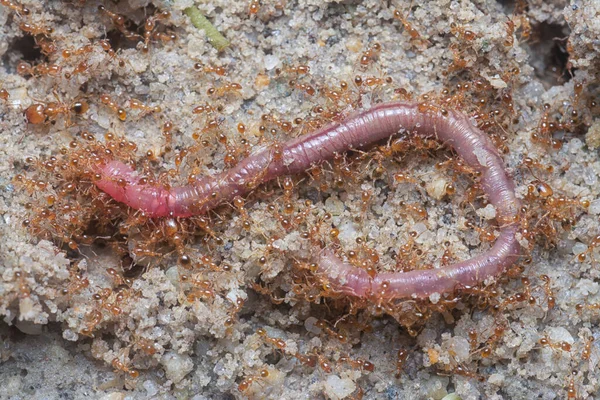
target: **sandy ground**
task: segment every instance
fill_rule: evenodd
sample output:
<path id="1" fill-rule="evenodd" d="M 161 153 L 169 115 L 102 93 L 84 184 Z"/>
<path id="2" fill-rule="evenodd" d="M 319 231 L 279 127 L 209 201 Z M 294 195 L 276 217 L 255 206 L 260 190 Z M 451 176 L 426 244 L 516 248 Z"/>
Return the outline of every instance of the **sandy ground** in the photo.
<path id="1" fill-rule="evenodd" d="M 435 1 L 424 3 L 367 1 L 263 0 L 256 14 L 249 14 L 250 1 L 203 1 L 195 5 L 232 44 L 219 53 L 183 13 L 194 1 L 24 1 L 28 16 L 17 6 L 0 5 L 0 87 L 10 95 L 0 103 L 0 317 L 0 399 L 100 398 L 105 399 L 355 398 L 376 399 L 515 399 L 596 398 L 599 385 L 599 271 L 588 246 L 598 233 L 600 176 L 598 108 L 590 104 L 597 97 L 599 61 L 600 3 L 596 1 Z M 225 168 L 226 142 L 240 144 L 243 138 L 258 148 L 289 137 L 276 122 L 265 123 L 261 116 L 269 113 L 285 121 L 315 116 L 314 107 L 331 107 L 325 91 L 347 81 L 350 93 L 362 93 L 361 107 L 347 106 L 343 112 L 398 98 L 401 87 L 418 100 L 425 94 L 440 99 L 442 91 L 480 79 L 489 83 L 490 101 L 503 110 L 501 94 L 510 91 L 515 115 L 501 128 L 508 151 L 504 158 L 522 199 L 533 181 L 545 181 L 557 197 L 589 202 L 588 208 L 576 206 L 551 237 L 521 244 L 531 249 L 531 262 L 524 264 L 523 278 L 504 279 L 497 287 L 500 312 L 466 297 L 455 310 L 433 314 L 409 331 L 391 317 L 360 310 L 355 319 L 345 318 L 347 309 L 326 300 L 312 303 L 293 295 L 293 259 L 309 257 L 312 249 L 301 240 L 301 229 L 283 230 L 277 214 L 288 201 L 300 210 L 307 198 L 314 202 L 306 222 L 313 225 L 330 214 L 327 226 L 339 229 L 338 241 L 346 251 L 356 248 L 359 237 L 380 255 L 380 268 L 392 268 L 398 248 L 411 240 L 410 232 L 417 232 L 418 265 L 437 265 L 448 247 L 454 259 L 465 259 L 487 247 L 476 230 L 465 228 L 467 218 L 488 230 L 489 209 L 460 206 L 472 179 L 434 165 L 452 154 L 440 150 L 428 156 L 407 153 L 390 160 L 371 152 L 357 183 L 348 179 L 321 191 L 307 176 L 296 180 L 294 193 L 287 199 L 278 183 L 252 195 L 246 205 L 247 216 L 229 210 L 212 217 L 219 240 L 198 238 L 185 246 L 196 263 L 206 254 L 229 270 L 188 272 L 199 281 L 208 280 L 218 295 L 189 300 L 190 284 L 181 282 L 182 264 L 171 252 L 147 259 L 133 255 L 142 227 L 130 227 L 125 245 L 138 268 L 130 284 L 110 276 L 108 267 L 122 274 L 122 259 L 112 246 L 96 242 L 71 250 L 55 235 L 32 235 L 21 221 L 36 218 L 58 179 L 25 162 L 26 157 L 49 159 L 86 131 L 102 141 L 108 131 L 137 144 L 137 159 L 144 160 L 149 149 L 158 155 L 154 161 L 139 161 L 157 173 L 176 168 L 176 151 L 206 139 L 189 157 L 171 181 L 182 184 L 190 173 L 213 174 Z M 131 21 L 123 29 L 133 30 L 158 10 L 168 10 L 171 16 L 158 22 L 157 32 L 177 35 L 175 42 L 152 37 L 145 53 L 139 38 L 127 39 L 99 4 Z M 557 151 L 532 140 L 542 121 L 546 103 L 550 120 L 576 120 L 553 135 L 565 143 Z M 68 112 L 41 124 L 29 124 L 22 112 L 33 103 L 64 102 Z M 24 34 L 21 24 L 51 29 L 57 52 L 45 58 L 37 48 L 45 33 Z M 23 59 L 34 65 L 51 62 L 63 68 L 57 77 L 36 69 L 31 76 L 19 76 L 17 67 Z M 379 160 L 387 176 L 408 171 L 418 182 L 392 184 L 371 174 Z M 49 181 L 49 187 L 24 190 L 13 179 L 18 174 Z M 468 89 L 464 103 L 465 113 L 476 110 L 477 89 Z M 87 100 L 90 109 L 80 115 L 68 111 L 75 100 Z M 294 354 L 313 354 L 321 361 L 314 367 L 303 365 Z M 371 88 L 356 87 L 355 75 L 380 79 Z M 131 99 L 162 108 L 158 112 L 133 109 Z M 530 157 L 554 171 L 523 167 L 523 158 Z M 89 216 L 91 199 L 82 195 L 75 203 Z M 454 197 L 439 192 L 451 181 L 458 187 Z M 422 205 L 428 217 L 420 218 L 406 204 Z M 90 45 L 90 49 L 66 58 L 61 52 Z M 209 103 L 214 113 L 194 114 L 194 108 Z M 108 37 L 116 53 L 107 52 L 98 42 Z M 533 297 L 532 303 L 512 300 L 521 292 Z M 361 193 L 371 192 L 367 209 L 361 209 Z M 241 91 L 226 92 L 227 82 L 240 83 Z M 272 292 L 270 297 L 251 285 L 258 281 Z M 356 362 L 367 359 L 376 369 L 371 373 Z M 164 135 L 166 121 L 173 123 L 171 140 Z M 311 68 L 307 76 L 291 69 L 302 65 Z M 111 294 L 103 300 L 93 299 L 104 288 Z M 285 350 L 276 350 L 275 339 L 285 340 Z M 102 103 L 102 95 L 109 95 L 116 107 Z M 315 325 L 316 319 L 328 320 L 327 329 Z M 123 122 L 118 115 L 120 106 L 129 114 Z M 399 366 L 398 350 L 409 355 Z M 220 130 L 206 130 L 214 118 Z M 227 77 L 210 71 L 223 66 Z M 311 129 L 302 123 L 293 135 Z M 507 32 L 509 17 L 515 24 L 514 32 Z M 244 136 L 236 128 L 241 122 L 247 127 Z M 27 212 L 26 203 L 32 203 L 36 213 Z M 247 230 L 241 228 L 245 220 L 253 221 Z M 92 324 L 94 338 L 84 333 Z M 90 323 L 95 311 L 102 318 Z M 126 295 L 118 301 L 116 288 Z M 404 20 L 393 19 L 397 9 Z M 339 358 L 347 354 L 355 364 Z"/>

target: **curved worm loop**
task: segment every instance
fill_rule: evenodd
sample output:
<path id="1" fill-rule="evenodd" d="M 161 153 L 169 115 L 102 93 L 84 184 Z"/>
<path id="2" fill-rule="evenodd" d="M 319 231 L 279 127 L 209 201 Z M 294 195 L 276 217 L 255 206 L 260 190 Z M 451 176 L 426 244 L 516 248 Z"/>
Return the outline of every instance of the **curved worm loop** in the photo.
<path id="1" fill-rule="evenodd" d="M 400 132 L 411 132 L 427 138 L 434 138 L 452 148 L 472 168 L 481 173 L 481 183 L 490 203 L 495 207 L 497 219 L 501 227 L 499 236 L 491 249 L 476 257 L 443 268 L 396 273 L 379 273 L 372 279 L 366 271 L 344 262 L 329 249 L 323 249 L 318 257 L 319 273 L 325 276 L 333 289 L 343 294 L 376 299 L 392 299 L 412 297 L 426 297 L 434 293 L 448 292 L 459 286 L 469 287 L 499 275 L 517 259 L 520 247 L 516 239 L 519 203 L 514 193 L 514 184 L 505 171 L 503 161 L 488 136 L 474 126 L 464 114 L 454 111 L 435 111 L 414 103 L 393 102 L 378 105 L 367 111 L 348 118 L 340 123 L 334 123 L 285 143 L 280 157 L 274 157 L 272 149 L 265 149 L 244 159 L 235 167 L 212 177 L 202 177 L 191 185 L 169 188 L 140 184 L 137 174 L 131 167 L 114 160 L 98 167 L 102 178 L 94 184 L 117 200 L 152 217 L 184 217 L 201 214 L 222 203 L 251 190 L 262 183 L 283 175 L 300 173 L 316 163 L 332 158 L 335 154 L 366 146 Z"/>

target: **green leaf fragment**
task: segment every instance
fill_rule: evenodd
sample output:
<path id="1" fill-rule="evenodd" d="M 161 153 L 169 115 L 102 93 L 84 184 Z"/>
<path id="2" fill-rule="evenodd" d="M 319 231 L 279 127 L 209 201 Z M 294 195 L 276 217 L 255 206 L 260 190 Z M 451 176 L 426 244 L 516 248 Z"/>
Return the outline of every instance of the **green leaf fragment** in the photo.
<path id="1" fill-rule="evenodd" d="M 455 393 L 450 393 L 443 397 L 442 400 L 462 400 L 460 396 L 459 396 Z"/>
<path id="2" fill-rule="evenodd" d="M 230 43 L 212 24 L 200 11 L 197 7 L 190 7 L 185 9 L 185 14 L 190 18 L 192 23 L 197 29 L 201 29 L 205 31 L 207 38 L 209 42 L 217 51 L 220 51 L 231 45 Z"/>

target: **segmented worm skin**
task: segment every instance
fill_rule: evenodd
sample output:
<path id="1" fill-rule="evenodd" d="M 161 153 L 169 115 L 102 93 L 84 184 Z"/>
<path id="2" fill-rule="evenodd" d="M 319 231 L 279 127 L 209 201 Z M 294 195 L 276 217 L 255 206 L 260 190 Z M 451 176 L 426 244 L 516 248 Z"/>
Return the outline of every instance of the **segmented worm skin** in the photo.
<path id="1" fill-rule="evenodd" d="M 323 276 L 335 291 L 347 295 L 376 299 L 423 298 L 435 293 L 444 293 L 460 287 L 469 287 L 499 275 L 517 259 L 520 247 L 516 239 L 519 203 L 515 195 L 514 184 L 505 171 L 503 161 L 488 136 L 474 126 L 464 114 L 450 110 L 442 110 L 414 103 L 393 102 L 381 104 L 361 113 L 294 139 L 284 144 L 279 155 L 275 155 L 273 149 L 265 149 L 244 159 L 235 167 L 212 177 L 202 177 L 191 185 L 169 188 L 140 184 L 138 175 L 132 168 L 118 161 L 111 161 L 99 167 L 102 178 L 95 184 L 115 199 L 152 217 L 184 217 L 201 214 L 224 202 L 246 193 L 260 184 L 280 176 L 299 173 L 320 162 L 351 149 L 360 148 L 402 132 L 409 132 L 428 138 L 434 138 L 453 149 L 469 166 L 480 173 L 481 184 L 489 202 L 495 207 L 500 233 L 492 248 L 473 258 L 445 267 L 436 269 L 378 273 L 373 278 L 364 270 L 344 262 L 330 249 L 323 249 L 317 258 L 319 274 Z"/>

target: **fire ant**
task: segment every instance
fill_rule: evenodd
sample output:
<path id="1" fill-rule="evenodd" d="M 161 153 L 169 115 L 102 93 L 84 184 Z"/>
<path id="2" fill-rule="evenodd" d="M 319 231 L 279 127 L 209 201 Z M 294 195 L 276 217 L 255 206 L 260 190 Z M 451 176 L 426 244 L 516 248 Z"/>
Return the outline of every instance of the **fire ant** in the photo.
<path id="1" fill-rule="evenodd" d="M 588 246 L 586 250 L 580 253 L 576 256 L 578 261 L 582 262 L 586 260 L 589 255 L 591 259 L 594 264 L 596 261 L 593 255 L 594 250 L 598 247 L 600 247 L 600 235 L 596 235 L 591 241 Z"/>
<path id="2" fill-rule="evenodd" d="M 111 363 L 111 364 L 116 371 L 119 371 L 127 373 L 131 378 L 135 379 L 139 377 L 139 372 L 136 370 L 129 367 L 126 362 L 121 361 L 119 358 L 114 358 Z"/>
<path id="3" fill-rule="evenodd" d="M 238 83 L 234 82 L 230 82 L 216 88 L 215 87 L 211 87 L 207 90 L 207 94 L 212 96 L 214 95 L 220 97 L 224 96 L 228 94 L 239 94 L 243 87 Z"/>
<path id="4" fill-rule="evenodd" d="M 154 343 L 149 339 L 141 337 L 136 340 L 135 344 L 135 348 L 136 348 L 142 351 L 146 354 L 149 355 L 153 355 L 155 354 L 157 350 Z"/>
<path id="5" fill-rule="evenodd" d="M 374 43 L 369 47 L 367 49 L 361 56 L 360 60 L 360 64 L 363 68 L 367 66 L 374 61 L 376 61 L 380 52 L 381 52 L 381 46 L 378 42 Z"/>
<path id="6" fill-rule="evenodd" d="M 63 50 L 61 54 L 63 58 L 67 59 L 73 57 L 81 55 L 86 55 L 90 54 L 93 50 L 93 46 L 89 44 L 75 50 L 67 49 Z"/>
<path id="7" fill-rule="evenodd" d="M 337 360 L 341 363 L 347 363 L 352 369 L 356 370 L 360 370 L 364 371 L 371 372 L 375 371 L 375 365 L 369 361 L 360 359 L 355 359 L 357 360 L 352 359 L 347 355 L 343 355 Z"/>
<path id="8" fill-rule="evenodd" d="M 403 13 L 398 10 L 394 10 L 394 19 L 398 20 L 403 25 L 404 31 L 408 33 L 412 41 L 421 45 L 428 45 L 429 41 L 421 36 L 417 29 L 413 26 L 403 14 Z M 412 9 L 412 1 L 409 9 Z"/>
<path id="9" fill-rule="evenodd" d="M 125 38 L 130 39 L 140 39 L 143 38 L 139 35 L 131 32 L 127 29 L 128 23 L 127 19 L 121 15 L 115 13 L 109 10 L 103 5 L 99 5 L 98 10 L 107 16 L 111 19 L 114 25 L 121 33 Z"/>
<path id="10" fill-rule="evenodd" d="M 198 71 L 202 71 L 206 73 L 213 73 L 219 76 L 223 76 L 227 75 L 227 71 L 225 67 L 219 66 L 208 66 L 204 65 L 201 63 L 195 63 L 194 65 L 194 69 Z"/>
<path id="11" fill-rule="evenodd" d="M 0 5 L 7 7 L 18 14 L 21 14 L 26 16 L 30 15 L 30 10 L 27 8 L 13 1 L 9 0 L 0 0 Z"/>
<path id="12" fill-rule="evenodd" d="M 312 85 L 304 83 L 299 83 L 294 81 L 290 81 L 290 86 L 292 86 L 296 89 L 298 89 L 310 96 L 313 96 L 316 92 L 315 88 Z"/>
<path id="13" fill-rule="evenodd" d="M 30 76 L 36 77 L 37 76 L 48 76 L 55 77 L 59 75 L 62 69 L 62 67 L 56 64 L 48 63 L 41 63 L 36 65 L 32 65 L 26 62 L 20 62 L 17 66 L 17 73 L 20 75 L 25 77 Z"/>
<path id="14" fill-rule="evenodd" d="M 144 44 L 142 47 L 142 52 L 148 52 L 149 48 L 150 39 L 159 40 L 164 43 L 176 40 L 176 37 L 173 33 L 155 32 L 154 31 L 156 27 L 156 23 L 168 19 L 170 16 L 170 12 L 165 10 L 164 10 L 146 19 L 144 26 Z"/>
<path id="15" fill-rule="evenodd" d="M 139 117 L 142 117 L 152 113 L 158 113 L 162 110 L 160 106 L 149 106 L 143 103 L 139 100 L 134 98 L 129 100 L 129 105 L 131 109 L 134 109 L 141 110 Z"/>
<path id="16" fill-rule="evenodd" d="M 515 25 L 514 21 L 512 21 L 509 17 L 506 23 L 506 38 L 503 43 L 505 47 L 512 47 L 514 43 L 514 39 Z"/>
<path id="17" fill-rule="evenodd" d="M 397 379 L 400 377 L 405 366 L 408 358 L 408 352 L 406 349 L 400 348 L 397 353 L 396 364 L 396 372 L 395 376 Z"/>
<path id="18" fill-rule="evenodd" d="M 593 336 L 589 335 L 585 340 L 584 349 L 582 350 L 581 359 L 584 361 L 589 361 L 592 353 L 592 348 L 594 341 L 595 340 Z"/>
<path id="19" fill-rule="evenodd" d="M 96 328 L 103 320 L 103 316 L 101 312 L 97 310 L 94 310 L 85 316 L 85 321 L 87 322 L 86 327 L 81 329 L 80 334 L 93 338 L 95 337 L 94 332 Z"/>
<path id="20" fill-rule="evenodd" d="M 54 123 L 61 114 L 65 115 L 66 123 L 65 121 L 66 126 L 71 126 L 70 114 L 82 115 L 88 111 L 90 105 L 84 100 L 76 100 L 71 103 L 65 103 L 60 101 L 54 102 L 50 102 L 45 105 L 39 103 L 35 103 L 29 106 L 24 112 L 27 122 L 34 125 L 43 124 Z"/>
<path id="21" fill-rule="evenodd" d="M 276 68 L 275 70 L 275 74 L 279 76 L 283 73 L 287 74 L 302 75 L 306 75 L 310 73 L 310 67 L 307 65 L 299 65 L 297 66 L 287 66 L 282 69 L 280 68 Z"/>
<path id="22" fill-rule="evenodd" d="M 259 373 L 244 377 L 244 378 L 238 385 L 238 390 L 243 393 L 248 391 L 254 383 L 258 383 L 263 380 L 269 376 L 269 369 L 262 369 Z"/>
<path id="23" fill-rule="evenodd" d="M 450 26 L 451 33 L 452 33 L 458 38 L 462 40 L 471 41 L 472 41 L 477 38 L 477 35 L 472 31 L 467 29 L 463 26 L 457 24 L 453 22 Z"/>
<path id="24" fill-rule="evenodd" d="M 575 387 L 575 378 L 577 375 L 576 371 L 572 371 L 572 376 L 569 381 L 567 388 L 567 399 L 576 399 L 577 397 L 577 391 Z"/>
<path id="25" fill-rule="evenodd" d="M 69 273 L 70 277 L 68 287 L 61 289 L 61 294 L 66 296 L 78 293 L 89 286 L 89 282 L 88 278 L 84 278 L 77 268 L 77 263 L 70 269 Z"/>
<path id="26" fill-rule="evenodd" d="M 251 0 L 250 2 L 249 9 L 249 13 L 250 15 L 254 15 L 258 13 L 260 9 L 260 1 L 258 0 Z"/>
<path id="27" fill-rule="evenodd" d="M 117 105 L 108 95 L 104 94 L 100 96 L 100 98 L 101 102 L 107 106 L 113 111 L 117 114 L 118 118 L 122 121 L 125 121 L 127 117 L 127 114 L 125 110 Z"/>
<path id="28" fill-rule="evenodd" d="M 561 342 L 553 342 L 546 336 L 541 337 L 538 342 L 542 347 L 549 347 L 553 349 L 554 350 L 558 350 L 566 352 L 570 352 L 572 347 L 573 346 L 569 343 L 565 341 Z"/>
<path id="29" fill-rule="evenodd" d="M 262 328 L 259 328 L 256 332 L 259 336 L 263 338 L 266 342 L 283 352 L 284 352 L 285 348 L 286 348 L 286 344 L 284 340 L 280 338 L 274 338 L 269 336 L 266 329 Z"/>
<path id="30" fill-rule="evenodd" d="M 24 22 L 20 23 L 19 28 L 24 32 L 29 34 L 33 36 L 37 36 L 39 35 L 48 37 L 53 33 L 53 29 L 50 27 L 45 27 L 33 24 L 27 22 Z"/>

